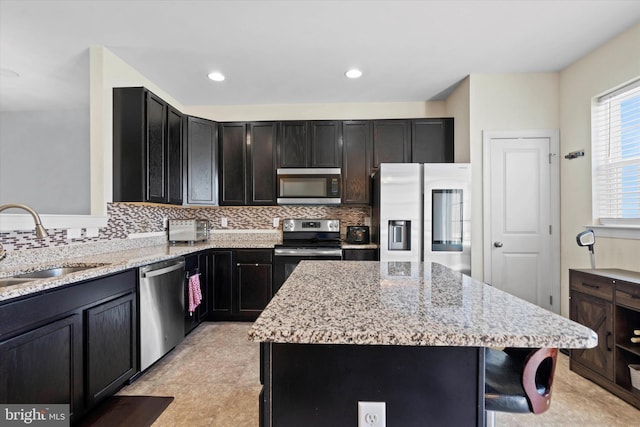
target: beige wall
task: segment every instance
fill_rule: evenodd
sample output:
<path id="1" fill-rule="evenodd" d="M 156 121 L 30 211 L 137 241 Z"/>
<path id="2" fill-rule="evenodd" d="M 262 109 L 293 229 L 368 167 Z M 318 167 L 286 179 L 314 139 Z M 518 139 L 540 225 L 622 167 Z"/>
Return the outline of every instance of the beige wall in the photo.
<path id="1" fill-rule="evenodd" d="M 591 145 L 590 111 L 593 98 L 640 75 L 640 23 L 563 70 L 560 74 L 560 107 L 561 151 L 562 155 L 578 149 L 585 149 L 585 156 L 577 159 L 561 161 L 561 261 L 563 313 L 568 313 L 568 268 L 590 268 L 590 263 L 587 249 L 578 247 L 575 241 L 576 234 L 584 230 L 584 226 L 592 223 L 591 186 Z M 597 268 L 617 268 L 640 270 L 640 240 L 629 240 L 597 237 L 595 248 Z"/>
<path id="2" fill-rule="evenodd" d="M 335 120 L 397 118 L 416 118 L 439 117 L 445 116 L 445 101 L 426 102 L 367 103 L 302 104 L 248 105 L 222 106 L 187 106 L 183 112 L 187 114 L 217 121 L 244 121 L 277 120 Z"/>
<path id="3" fill-rule="evenodd" d="M 107 209 L 107 202 L 112 200 L 113 189 L 112 176 L 113 158 L 112 154 L 113 128 L 113 87 L 140 86 L 145 87 L 178 109 L 183 109 L 184 106 L 161 88 L 104 47 L 93 46 L 90 50 L 90 59 L 89 86 L 91 110 L 90 124 L 91 140 L 91 214 L 96 215 L 106 215 Z"/>
<path id="4" fill-rule="evenodd" d="M 472 203 L 473 207 L 472 224 L 472 270 L 474 278 L 483 279 L 484 274 L 483 259 L 483 218 L 482 209 L 483 203 L 482 194 L 483 170 L 482 166 L 483 152 L 482 136 L 484 131 L 509 130 L 557 129 L 559 125 L 559 77 L 557 73 L 523 73 L 521 74 L 472 74 L 469 79 L 469 150 L 472 167 Z"/>
<path id="5" fill-rule="evenodd" d="M 454 117 L 454 161 L 460 163 L 466 163 L 470 162 L 470 131 L 469 127 L 470 121 L 470 78 L 467 76 L 449 96 L 446 100 L 445 107 L 445 115 L 448 117 Z"/>

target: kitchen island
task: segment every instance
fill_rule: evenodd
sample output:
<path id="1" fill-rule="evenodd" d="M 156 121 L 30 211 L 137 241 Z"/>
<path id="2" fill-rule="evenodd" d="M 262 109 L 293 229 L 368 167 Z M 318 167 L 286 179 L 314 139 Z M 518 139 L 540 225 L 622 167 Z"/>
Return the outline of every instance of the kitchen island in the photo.
<path id="1" fill-rule="evenodd" d="M 387 425 L 484 425 L 484 347 L 524 347 L 591 348 L 597 344 L 597 335 L 588 328 L 436 263 L 305 261 L 299 265 L 251 328 L 248 338 L 261 343 L 261 379 L 264 385 L 261 397 L 261 425 L 269 426 L 357 425 L 359 401 L 385 402 Z"/>

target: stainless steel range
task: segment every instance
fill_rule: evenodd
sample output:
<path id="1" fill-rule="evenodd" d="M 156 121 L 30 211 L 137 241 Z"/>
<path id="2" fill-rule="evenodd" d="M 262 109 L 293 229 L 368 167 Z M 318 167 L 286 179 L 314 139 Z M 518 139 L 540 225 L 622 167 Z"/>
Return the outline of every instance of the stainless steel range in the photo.
<path id="1" fill-rule="evenodd" d="M 283 223 L 283 244 L 275 246 L 274 253 L 273 294 L 275 294 L 292 272 L 301 260 L 342 260 L 340 233 L 340 221 L 335 219 L 285 219 Z"/>

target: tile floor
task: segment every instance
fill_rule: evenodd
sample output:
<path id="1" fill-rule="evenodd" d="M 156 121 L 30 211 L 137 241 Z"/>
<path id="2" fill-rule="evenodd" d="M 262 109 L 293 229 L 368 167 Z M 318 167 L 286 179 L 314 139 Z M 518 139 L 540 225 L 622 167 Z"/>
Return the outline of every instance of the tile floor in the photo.
<path id="1" fill-rule="evenodd" d="M 152 426 L 156 427 L 258 427 L 259 365 L 259 345 L 246 340 L 250 323 L 218 322 L 202 324 L 186 338 L 184 342 L 132 384 L 122 389 L 118 394 L 172 396 L 174 400 Z M 540 415 L 496 413 L 495 426 L 563 426 L 599 427 L 640 425 L 640 411 L 614 396 L 603 389 L 569 370 L 567 356 L 560 354 L 555 378 L 554 391 L 551 407 L 546 413 Z"/>

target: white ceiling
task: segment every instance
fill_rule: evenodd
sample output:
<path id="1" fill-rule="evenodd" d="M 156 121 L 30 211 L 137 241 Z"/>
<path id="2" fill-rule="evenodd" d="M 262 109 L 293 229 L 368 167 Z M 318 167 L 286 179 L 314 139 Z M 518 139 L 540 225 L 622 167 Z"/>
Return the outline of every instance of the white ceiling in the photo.
<path id="1" fill-rule="evenodd" d="M 69 106 L 88 105 L 88 46 L 103 45 L 185 105 L 218 105 L 418 101 L 442 99 L 447 90 L 471 73 L 557 72 L 640 21 L 640 0 L 627 0 L 413 1 L 339 1 L 87 0 L 0 0 L 0 109 L 7 110 Z M 351 67 L 359 67 L 365 75 L 358 80 L 345 79 L 344 72 Z M 205 76 L 216 69 L 228 77 L 224 83 L 214 83 Z M 21 77 L 8 77 L 5 68 L 17 72 Z"/>

